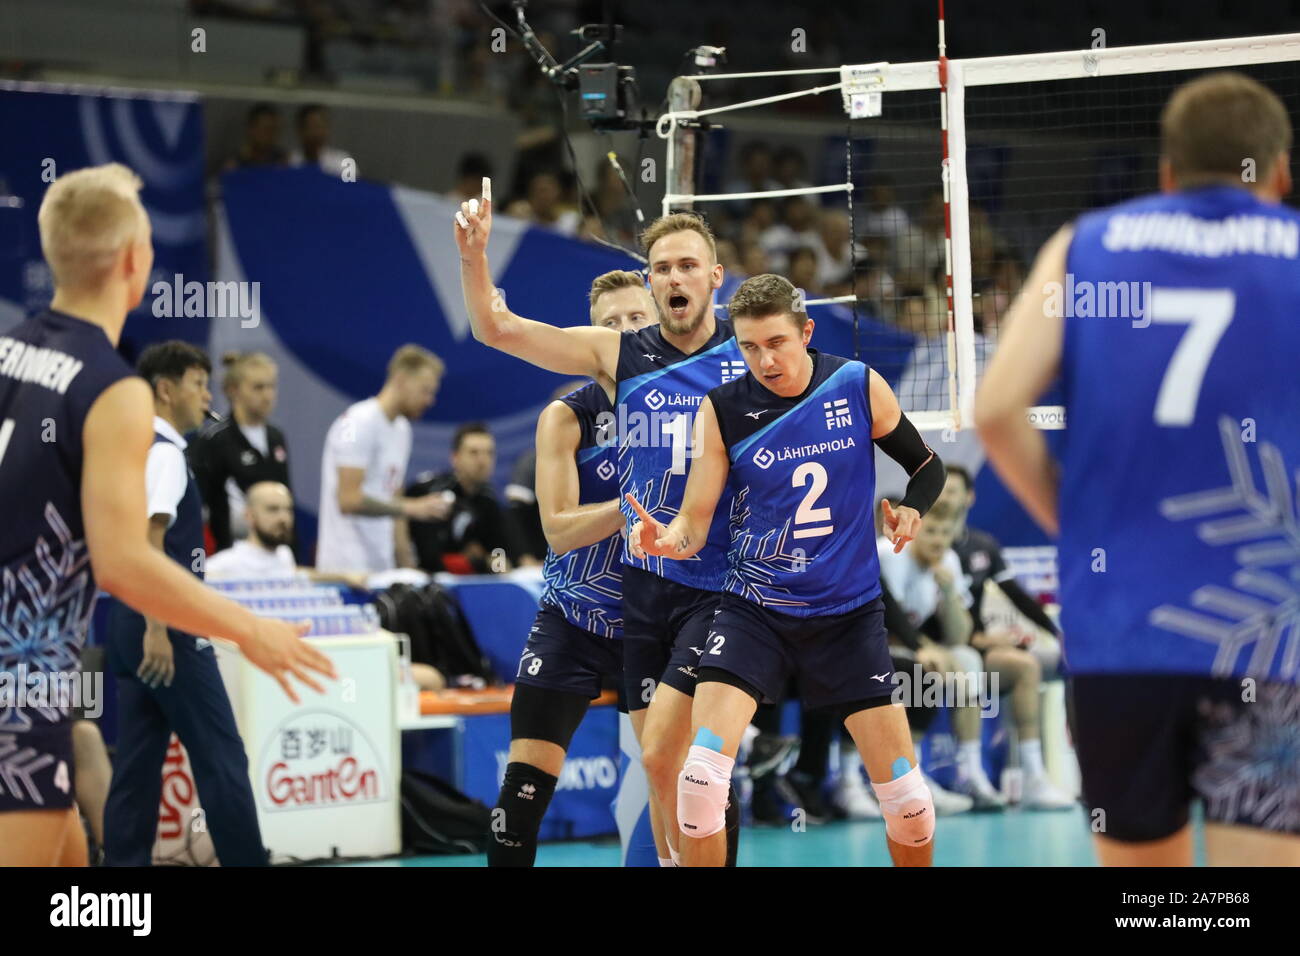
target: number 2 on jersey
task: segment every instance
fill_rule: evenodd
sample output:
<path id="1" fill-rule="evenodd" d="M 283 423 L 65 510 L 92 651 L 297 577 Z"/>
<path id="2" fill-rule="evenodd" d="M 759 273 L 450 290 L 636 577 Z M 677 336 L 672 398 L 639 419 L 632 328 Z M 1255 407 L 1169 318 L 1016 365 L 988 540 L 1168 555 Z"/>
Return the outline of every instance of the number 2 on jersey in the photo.
<path id="1" fill-rule="evenodd" d="M 826 524 L 814 527 L 795 528 L 793 535 L 796 539 L 828 535 L 833 532 L 831 510 L 827 507 L 813 507 L 827 486 L 827 473 L 825 467 L 818 462 L 805 462 L 797 467 L 792 475 L 792 486 L 797 487 L 808 485 L 811 478 L 811 486 L 798 507 L 795 517 L 795 525 L 826 522 Z"/>

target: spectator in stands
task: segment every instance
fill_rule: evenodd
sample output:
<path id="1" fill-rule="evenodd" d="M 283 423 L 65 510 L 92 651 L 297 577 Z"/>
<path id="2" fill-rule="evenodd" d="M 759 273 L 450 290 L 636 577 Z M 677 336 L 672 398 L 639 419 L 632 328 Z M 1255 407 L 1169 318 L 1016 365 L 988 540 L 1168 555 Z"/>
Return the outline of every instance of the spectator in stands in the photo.
<path id="1" fill-rule="evenodd" d="M 582 220 L 578 211 L 564 203 L 562 185 L 558 175 L 551 171 L 542 171 L 533 175 L 528 183 L 526 199 L 514 200 L 506 210 L 507 214 L 528 220 L 537 225 L 551 228 L 565 235 L 576 235 Z"/>
<path id="2" fill-rule="evenodd" d="M 727 188 L 727 193 L 738 193 L 771 190 L 781 188 L 774 177 L 774 162 L 771 147 L 765 142 L 760 140 L 747 143 L 740 151 L 741 175 L 730 182 Z M 747 214 L 753 200 L 738 200 L 733 204 L 737 213 L 743 215 Z"/>
<path id="3" fill-rule="evenodd" d="M 892 242 L 898 240 L 907 233 L 911 226 L 910 218 L 897 200 L 893 180 L 885 175 L 876 178 L 869 191 L 869 199 L 866 213 L 862 220 L 864 233 L 869 236 L 880 237 Z"/>
<path id="4" fill-rule="evenodd" d="M 793 146 L 784 146 L 776 151 L 774 162 L 774 176 L 779 188 L 787 189 L 808 188 L 811 184 L 808 179 L 807 161 L 803 151 Z"/>
<path id="5" fill-rule="evenodd" d="M 409 498 L 437 497 L 446 500 L 449 512 L 439 519 L 411 521 L 411 534 L 420 567 L 428 572 L 447 571 L 460 574 L 503 572 L 511 569 L 519 557 L 513 550 L 500 505 L 489 483 L 495 464 L 495 441 L 485 424 L 474 422 L 458 426 L 453 438 L 450 472 L 439 474 L 427 473 L 420 475 L 407 491 Z"/>
<path id="6" fill-rule="evenodd" d="M 419 345 L 403 345 L 393 354 L 384 386 L 377 396 L 353 404 L 333 422 L 327 434 L 322 455 L 319 533 L 316 564 L 319 569 L 337 571 L 359 570 L 373 572 L 416 566 L 407 521 L 447 517 L 449 506 L 440 494 L 414 498 L 399 495 L 410 458 L 412 438 L 410 419 L 419 419 L 433 403 L 445 367 L 441 359 Z"/>
<path id="7" fill-rule="evenodd" d="M 807 299 L 821 297 L 822 287 L 818 277 L 816 253 L 812 248 L 800 247 L 791 252 L 786 270 L 786 276 L 795 287 L 804 291 Z"/>
<path id="8" fill-rule="evenodd" d="M 1068 809 L 1076 802 L 1050 782 L 1045 769 L 1041 744 L 1039 688 L 1044 676 L 1055 677 L 1060 658 L 1060 647 L 1055 626 L 1038 603 L 1022 589 L 1004 562 L 997 541 L 985 532 L 966 526 L 966 516 L 975 499 L 969 471 L 958 465 L 950 465 L 944 492 L 936 505 L 954 513 L 954 552 L 958 556 L 968 586 L 973 626 L 970 645 L 982 653 L 984 671 L 998 675 L 999 692 L 1011 691 L 1011 708 L 1018 732 L 1020 764 L 1023 772 L 1022 806 L 1031 809 Z M 1025 619 L 1023 626 L 1015 614 L 987 620 L 982 613 L 991 587 L 1000 590 Z"/>
<path id="9" fill-rule="evenodd" d="M 951 511 L 933 507 L 924 520 L 920 534 L 899 554 L 886 537 L 877 538 L 886 613 L 886 626 L 895 645 L 890 652 L 899 660 L 895 668 L 907 678 L 915 706 L 921 690 L 913 666 L 944 675 L 946 688 L 962 681 L 966 705 L 951 707 L 953 730 L 958 742 L 957 796 L 967 796 L 980 809 L 1002 809 L 1006 802 L 990 783 L 983 768 L 980 744 L 980 711 L 974 683 L 983 667 L 978 653 L 968 646 L 973 627 L 967 604 L 969 599 L 957 556 L 950 547 L 955 530 L 955 517 Z M 937 812 L 962 812 L 971 805 L 947 792 L 936 790 L 933 781 Z M 912 724 L 913 736 L 919 738 L 919 727 Z"/>
<path id="10" fill-rule="evenodd" d="M 739 238 L 742 244 L 752 244 L 762 246 L 762 239 L 772 228 L 778 225 L 776 201 L 769 199 L 758 199 L 749 203 L 739 229 Z"/>
<path id="11" fill-rule="evenodd" d="M 268 102 L 259 102 L 250 108 L 246 120 L 243 140 L 236 155 L 226 162 L 225 169 L 230 170 L 238 168 L 265 166 L 283 166 L 286 161 L 285 151 L 280 145 L 281 131 L 281 117 L 278 108 Z"/>
<path id="12" fill-rule="evenodd" d="M 771 264 L 764 250 L 755 242 L 742 243 L 739 249 L 741 271 L 747 276 L 763 275 L 771 272 Z"/>
<path id="13" fill-rule="evenodd" d="M 248 530 L 243 522 L 246 491 L 256 482 L 271 481 L 290 487 L 287 445 L 283 433 L 269 421 L 277 399 L 277 365 L 263 352 L 229 352 L 223 357 L 224 373 L 223 390 L 229 402 L 230 413 L 227 418 L 207 424 L 191 442 L 188 455 L 207 513 L 208 524 L 217 550 L 228 548 Z"/>
<path id="14" fill-rule="evenodd" d="M 975 332 L 995 343 L 1001 324 L 1024 281 L 1025 276 L 1024 265 L 1016 253 L 1004 244 L 999 249 L 992 266 L 992 276 L 977 288 L 979 295 L 973 299 Z"/>
<path id="15" fill-rule="evenodd" d="M 845 209 L 823 210 L 820 220 L 817 241 L 810 247 L 815 251 L 817 262 L 817 284 L 825 289 L 845 283 L 851 276 L 854 258 L 850 246 L 851 235 L 849 214 Z M 859 250 L 859 259 L 865 258 L 865 251 Z"/>
<path id="16" fill-rule="evenodd" d="M 804 196 L 796 196 L 785 199 L 781 207 L 781 219 L 766 229 L 759 235 L 758 242 L 764 249 L 775 268 L 782 271 L 788 269 L 790 260 L 796 250 L 802 248 L 815 248 L 819 241 L 817 226 L 818 209 Z"/>
<path id="17" fill-rule="evenodd" d="M 485 154 L 478 152 L 469 152 L 462 156 L 457 166 L 456 181 L 454 188 L 446 194 L 446 198 L 458 203 L 480 198 L 483 177 L 491 178 L 493 174 L 493 166 Z"/>
<path id="18" fill-rule="evenodd" d="M 355 175 L 355 164 L 348 153 L 329 144 L 331 129 L 331 119 L 329 109 L 320 103 L 303 105 L 297 112 L 297 125 L 298 147 L 290 153 L 288 161 L 291 166 L 314 165 L 327 175 L 341 177 L 351 162 L 351 172 Z"/>

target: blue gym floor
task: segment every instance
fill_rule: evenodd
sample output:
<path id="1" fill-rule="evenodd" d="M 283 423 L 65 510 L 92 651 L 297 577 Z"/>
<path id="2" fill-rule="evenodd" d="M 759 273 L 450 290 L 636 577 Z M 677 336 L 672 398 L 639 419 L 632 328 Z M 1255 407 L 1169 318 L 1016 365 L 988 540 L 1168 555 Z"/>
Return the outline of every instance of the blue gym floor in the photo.
<path id="1" fill-rule="evenodd" d="M 1072 811 L 1038 812 L 1011 810 L 1001 813 L 963 815 L 940 818 L 936 835 L 934 864 L 940 866 L 1095 866 L 1086 813 L 1080 808 Z M 799 867 L 804 866 L 890 866 L 882 821 L 829 823 L 793 833 L 789 828 L 747 828 L 742 831 L 739 866 Z M 536 865 L 546 867 L 619 866 L 620 852 L 616 841 L 604 843 L 573 842 L 544 844 L 539 850 Z M 347 865 L 380 866 L 485 866 L 484 855 L 445 857 L 416 857 Z M 1197 864 L 1204 864 L 1202 828 L 1196 826 Z"/>

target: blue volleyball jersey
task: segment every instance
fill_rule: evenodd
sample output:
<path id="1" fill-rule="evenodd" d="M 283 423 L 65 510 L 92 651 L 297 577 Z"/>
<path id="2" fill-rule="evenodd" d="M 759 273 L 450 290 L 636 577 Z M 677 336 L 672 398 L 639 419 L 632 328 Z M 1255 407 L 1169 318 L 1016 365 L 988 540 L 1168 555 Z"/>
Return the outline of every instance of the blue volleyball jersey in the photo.
<path id="1" fill-rule="evenodd" d="M 4 512 L 4 533 L 0 535 L 0 675 L 7 679 L 6 698 L 24 678 L 37 673 L 67 675 L 77 672 L 96 590 L 81 514 L 82 432 L 89 409 L 107 388 L 134 373 L 115 351 L 101 326 L 50 310 L 23 322 L 0 337 L 0 498 Z M 20 707 L 10 700 L 0 701 L 0 733 L 22 732 L 67 721 L 71 701 L 47 697 L 45 707 L 27 694 L 28 706 Z"/>
<path id="2" fill-rule="evenodd" d="M 689 469 L 689 456 L 695 411 L 710 389 L 746 374 L 746 367 L 729 322 L 717 318 L 715 333 L 689 357 L 664 340 L 659 324 L 623 334 L 617 370 L 619 450 L 618 459 L 621 506 L 630 528 L 637 516 L 622 495 L 631 492 L 652 516 L 667 525 L 679 512 Z M 623 562 L 669 579 L 701 590 L 720 590 L 726 573 L 728 541 L 727 524 L 732 499 L 728 488 L 720 501 L 704 547 L 688 560 L 667 560 L 660 557 L 634 558 L 625 544 Z"/>
<path id="3" fill-rule="evenodd" d="M 592 633 L 609 638 L 622 638 L 622 595 L 621 535 L 615 534 L 598 542 L 558 555 L 548 549 L 543 568 L 545 586 L 542 601 L 559 611 L 569 623 Z M 579 505 L 597 503 L 618 498 L 617 453 L 614 410 L 604 389 L 595 382 L 567 394 L 561 400 L 575 413 L 582 431 L 576 458 L 579 476 Z"/>
<path id="4" fill-rule="evenodd" d="M 861 362 L 809 349 L 814 364 L 811 380 L 803 394 L 793 398 L 779 397 L 750 375 L 709 392 L 729 457 L 735 505 L 731 508 L 729 563 L 724 589 L 771 610 L 794 616 L 818 616 L 844 613 L 864 605 L 881 594 L 872 505 L 875 494 L 874 454 L 868 368 Z"/>
<path id="5" fill-rule="evenodd" d="M 1136 200 L 1080 217 L 1068 251 L 1062 369 L 1068 423 L 1061 457 L 1059 566 L 1065 657 L 1073 673 L 1172 673 L 1295 680 L 1300 672 L 1300 625 L 1296 610 L 1300 572 L 1300 536 L 1296 522 L 1296 485 L 1300 467 L 1300 373 L 1300 215 L 1286 206 L 1263 203 L 1241 187 L 1214 186 Z M 1116 318 L 1117 289 L 1140 304 Z"/>

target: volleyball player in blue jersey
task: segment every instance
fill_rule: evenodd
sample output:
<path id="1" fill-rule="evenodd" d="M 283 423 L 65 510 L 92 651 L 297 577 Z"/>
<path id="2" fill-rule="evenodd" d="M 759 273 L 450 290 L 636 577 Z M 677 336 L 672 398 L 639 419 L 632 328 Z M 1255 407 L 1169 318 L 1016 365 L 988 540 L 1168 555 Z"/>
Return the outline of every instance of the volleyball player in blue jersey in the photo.
<path id="1" fill-rule="evenodd" d="M 478 341 L 552 371 L 590 377 L 616 395 L 619 492 L 637 494 L 651 511 L 669 519 L 679 508 L 686 481 L 690 431 L 695 411 L 709 389 L 741 373 L 744 367 L 729 321 L 715 317 L 712 298 L 723 277 L 712 232 L 700 217 L 678 213 L 656 219 L 641 237 L 650 263 L 650 289 L 661 322 L 629 333 L 589 326 L 558 328 L 511 313 L 494 288 L 486 255 L 492 215 L 488 182 L 482 199 L 462 203 L 454 229 L 461 260 L 462 286 L 473 332 Z M 669 867 L 676 852 L 676 829 L 663 823 L 675 819 L 676 778 L 689 745 L 691 704 L 699 657 L 726 570 L 726 508 L 722 508 L 700 552 L 687 562 L 623 554 L 624 680 L 627 705 L 651 788 L 651 818 L 660 864 Z M 734 799 L 727 804 L 730 857 L 734 860 L 739 811 Z M 631 524 L 631 508 L 623 505 L 624 518 Z"/>
<path id="2" fill-rule="evenodd" d="M 611 394 L 594 381 L 550 403 L 539 417 L 536 433 L 536 495 L 548 549 L 543 568 L 545 587 L 539 610 L 520 659 L 511 706 L 511 746 L 493 820 L 488 853 L 488 866 L 532 866 L 541 824 L 557 785 L 569 745 L 592 700 L 613 683 L 623 700 L 622 531 L 624 527 L 617 477 L 617 435 Z M 642 328 L 657 321 L 656 308 L 638 272 L 614 271 L 598 276 L 590 290 L 591 324 L 621 332 Z"/>
<path id="3" fill-rule="evenodd" d="M 863 363 L 807 348 L 815 325 L 802 310 L 797 290 L 784 277 L 763 274 L 743 282 L 728 309 L 749 374 L 711 390 L 697 413 L 692 464 L 680 512 L 666 526 L 628 496 L 640 519 L 628 534 L 634 551 L 686 561 L 701 547 L 730 486 L 728 569 L 721 599 L 701 659 L 692 715 L 692 744 L 678 778 L 677 815 L 684 864 L 721 866 L 726 848 L 722 836 L 726 796 L 742 734 L 759 704 L 779 699 L 791 675 L 797 679 L 806 707 L 832 709 L 857 744 L 883 813 L 891 856 L 898 865 L 928 865 L 932 856 L 934 805 L 914 753 L 904 708 L 891 699 L 895 687 L 885 624 L 872 507 L 875 497 L 874 444 L 898 461 L 910 476 L 907 493 L 896 510 L 885 503 L 885 533 L 899 551 L 913 538 L 944 485 L 944 466 L 903 413 L 887 382 Z"/>
<path id="4" fill-rule="evenodd" d="M 299 639 L 307 627 L 261 618 L 209 589 L 147 541 L 145 462 L 155 438 L 151 390 L 114 351 L 128 312 L 142 301 L 153 260 L 149 220 L 138 196 L 141 180 L 125 166 L 112 164 L 71 172 L 57 179 L 47 191 L 38 214 L 42 249 L 56 283 L 51 307 L 0 336 L 0 497 L 5 509 L 5 533 L 0 536 L 0 677 L 10 692 L 21 682 L 54 681 L 66 688 L 76 675 L 97 587 L 146 614 L 187 632 L 229 639 L 297 701 L 289 674 L 320 691 L 311 671 L 334 676 L 329 660 Z M 7 691 L 0 701 L 0 865 L 85 865 L 88 850 L 74 803 L 71 699 L 42 697 L 35 704 Z"/>
<path id="5" fill-rule="evenodd" d="M 992 463 L 1029 512 L 1058 543 L 1064 658 L 1072 680 L 1074 739 L 1100 860 L 1106 865 L 1188 865 L 1194 860 L 1188 807 L 1196 797 L 1205 805 L 1207 858 L 1211 864 L 1300 864 L 1300 588 L 1300 535 L 1296 524 L 1295 484 L 1300 462 L 1300 374 L 1300 215 L 1279 201 L 1290 192 L 1291 124 L 1282 101 L 1264 86 L 1240 73 L 1213 73 L 1180 86 L 1163 110 L 1159 192 L 1083 215 L 1047 242 L 1011 314 L 976 400 L 977 422 Z M 1064 388 L 1067 423 L 1059 464 L 1025 413 L 1059 372 Z"/>

